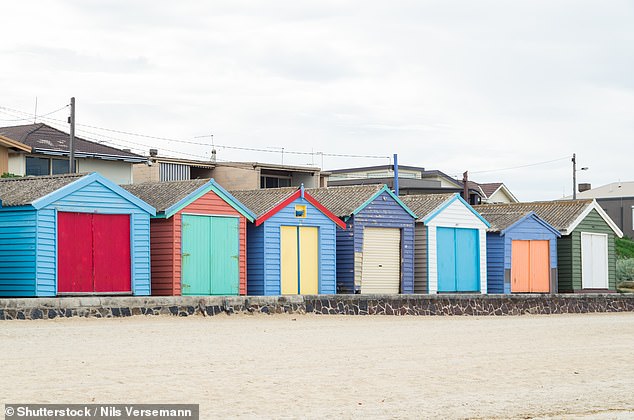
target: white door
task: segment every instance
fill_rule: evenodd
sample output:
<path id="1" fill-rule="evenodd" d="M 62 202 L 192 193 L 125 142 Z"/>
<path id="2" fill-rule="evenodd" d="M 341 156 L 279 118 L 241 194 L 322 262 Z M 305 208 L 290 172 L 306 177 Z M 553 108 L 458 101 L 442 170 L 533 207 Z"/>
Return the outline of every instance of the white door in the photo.
<path id="1" fill-rule="evenodd" d="M 368 228 L 364 228 L 362 270 L 361 293 L 367 294 L 372 293 L 391 294 L 400 293 L 400 229 L 396 228 Z"/>
<path id="2" fill-rule="evenodd" d="M 582 260 L 582 289 L 608 289 L 608 246 L 607 242 L 608 234 L 587 233 L 582 231 L 581 236 Z"/>

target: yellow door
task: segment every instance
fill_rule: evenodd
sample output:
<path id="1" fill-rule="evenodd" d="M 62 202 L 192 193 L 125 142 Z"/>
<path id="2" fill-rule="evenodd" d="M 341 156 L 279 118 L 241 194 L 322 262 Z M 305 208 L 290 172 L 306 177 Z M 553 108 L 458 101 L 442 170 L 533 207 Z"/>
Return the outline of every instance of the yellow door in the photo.
<path id="1" fill-rule="evenodd" d="M 297 235 L 298 231 L 296 226 L 281 226 L 280 236 L 281 234 L 281 294 L 298 294 L 298 239 Z"/>
<path id="2" fill-rule="evenodd" d="M 299 240 L 300 260 L 299 264 L 300 274 L 299 278 L 300 286 L 300 294 L 319 294 L 319 270 L 318 266 L 319 260 L 319 255 L 318 246 L 319 240 L 317 227 L 299 227 Z"/>

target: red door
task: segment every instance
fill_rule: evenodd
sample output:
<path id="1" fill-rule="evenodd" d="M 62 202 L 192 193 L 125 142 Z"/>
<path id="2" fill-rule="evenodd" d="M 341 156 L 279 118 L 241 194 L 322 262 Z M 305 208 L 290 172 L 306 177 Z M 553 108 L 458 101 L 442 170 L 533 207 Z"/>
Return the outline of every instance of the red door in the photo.
<path id="1" fill-rule="evenodd" d="M 102 293 L 109 292 L 131 292 L 130 221 L 129 215 L 113 215 L 93 214 L 93 239 L 94 291 Z"/>
<path id="2" fill-rule="evenodd" d="M 131 292 L 130 220 L 128 215 L 108 215 L 98 214 L 58 212 L 58 293 L 90 293 Z"/>

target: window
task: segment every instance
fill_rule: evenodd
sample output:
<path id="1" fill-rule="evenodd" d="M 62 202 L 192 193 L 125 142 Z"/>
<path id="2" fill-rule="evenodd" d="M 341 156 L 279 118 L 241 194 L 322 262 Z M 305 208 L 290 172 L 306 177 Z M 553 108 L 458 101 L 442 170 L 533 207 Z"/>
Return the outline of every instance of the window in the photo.
<path id="1" fill-rule="evenodd" d="M 45 175 L 69 173 L 69 160 L 56 159 L 28 156 L 26 159 L 26 171 L 25 175 L 40 176 Z"/>
<path id="2" fill-rule="evenodd" d="M 261 176 L 261 188 L 272 188 L 287 187 L 291 186 L 291 180 L 289 176 L 288 178 L 284 177 L 266 176 Z"/>
<path id="3" fill-rule="evenodd" d="M 295 205 L 295 217 L 298 218 L 306 218 L 306 205 Z"/>

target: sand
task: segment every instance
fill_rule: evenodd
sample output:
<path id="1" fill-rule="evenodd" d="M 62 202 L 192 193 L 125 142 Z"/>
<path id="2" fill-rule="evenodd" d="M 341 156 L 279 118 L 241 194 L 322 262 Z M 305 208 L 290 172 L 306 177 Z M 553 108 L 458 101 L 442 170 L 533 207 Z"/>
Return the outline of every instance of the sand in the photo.
<path id="1" fill-rule="evenodd" d="M 634 313 L 543 316 L 495 317 L 409 317 L 284 316 L 152 317 L 136 317 L 121 319 L 61 319 L 49 321 L 12 321 L 0 323 L 0 403 L 200 403 L 202 420 L 214 417 L 280 418 L 580 418 L 634 418 Z"/>

